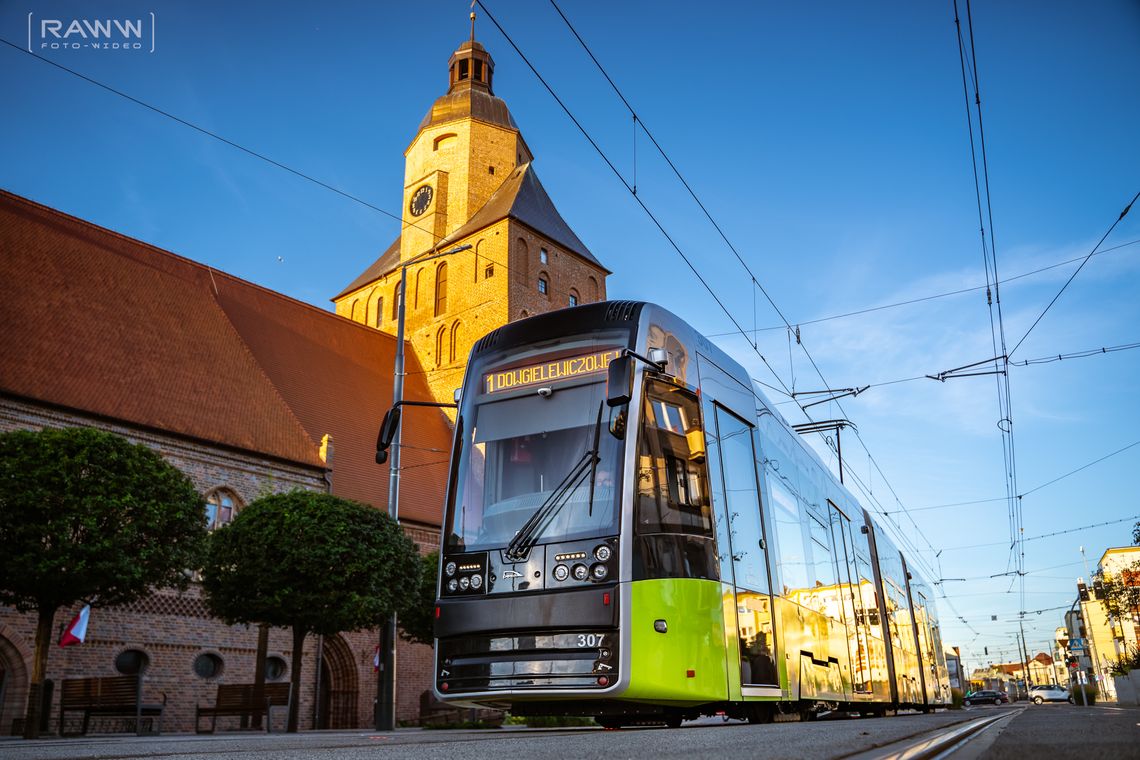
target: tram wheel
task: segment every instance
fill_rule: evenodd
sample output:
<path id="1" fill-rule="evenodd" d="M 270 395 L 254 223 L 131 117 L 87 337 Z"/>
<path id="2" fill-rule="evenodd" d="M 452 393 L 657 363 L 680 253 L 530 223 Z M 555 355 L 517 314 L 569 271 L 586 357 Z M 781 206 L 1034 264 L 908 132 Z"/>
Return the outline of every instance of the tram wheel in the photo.
<path id="1" fill-rule="evenodd" d="M 595 716 L 594 718 L 595 722 L 605 729 L 614 730 L 622 727 L 622 723 L 621 719 L 613 716 Z"/>
<path id="2" fill-rule="evenodd" d="M 767 705 L 753 704 L 748 707 L 747 714 L 748 723 L 754 725 L 772 723 L 774 720 L 774 711 Z"/>
<path id="3" fill-rule="evenodd" d="M 674 729 L 679 728 L 682 724 L 682 716 L 678 714 L 669 714 L 665 716 L 665 725 L 669 728 Z"/>

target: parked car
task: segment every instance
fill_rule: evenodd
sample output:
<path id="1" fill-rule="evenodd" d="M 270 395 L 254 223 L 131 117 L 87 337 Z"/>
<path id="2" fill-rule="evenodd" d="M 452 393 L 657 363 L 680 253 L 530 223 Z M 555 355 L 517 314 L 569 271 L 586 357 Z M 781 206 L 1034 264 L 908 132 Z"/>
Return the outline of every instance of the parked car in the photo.
<path id="1" fill-rule="evenodd" d="M 1029 699 L 1034 703 L 1038 705 L 1048 702 L 1067 702 L 1071 704 L 1075 703 L 1074 698 L 1068 690 L 1056 684 L 1044 684 L 1031 687 L 1029 691 Z"/>
<path id="2" fill-rule="evenodd" d="M 975 704 L 990 704 L 999 705 L 1004 702 L 1008 702 L 1008 698 L 1000 692 L 989 690 L 980 690 L 966 694 L 963 700 L 963 705 L 968 706 Z"/>

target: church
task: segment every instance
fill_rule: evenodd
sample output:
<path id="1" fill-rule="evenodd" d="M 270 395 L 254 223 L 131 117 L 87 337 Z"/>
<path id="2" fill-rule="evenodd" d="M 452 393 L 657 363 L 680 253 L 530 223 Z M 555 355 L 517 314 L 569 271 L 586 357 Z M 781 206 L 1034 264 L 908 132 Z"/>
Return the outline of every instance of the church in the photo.
<path id="1" fill-rule="evenodd" d="M 334 310 L 324 310 L 16 195 L 0 190 L 0 277 L 7 284 L 0 305 L 0 431 L 72 426 L 96 426 L 151 447 L 188 475 L 205 498 L 210 528 L 222 526 L 260 495 L 299 488 L 324 491 L 386 509 L 389 466 L 374 463 L 376 430 L 392 396 L 401 274 L 405 275 L 406 399 L 448 401 L 461 382 L 469 349 L 480 336 L 509 321 L 605 299 L 607 270 L 561 217 L 537 176 L 532 154 L 505 102 L 493 93 L 494 60 L 472 34 L 447 61 L 447 92 L 433 102 L 405 153 L 400 234 L 332 299 Z M 253 682 L 259 631 L 210 618 L 197 586 L 185 593 L 164 590 L 127 607 L 93 609 L 85 644 L 51 650 L 47 678 L 55 684 L 67 678 L 144 673 L 144 701 L 166 701 L 162 731 L 193 732 L 196 705 L 212 705 L 219 684 Z M 301 728 L 371 727 L 378 680 L 373 664 L 379 630 L 308 637 L 304 653 Z M 405 419 L 399 508 L 402 527 L 424 552 L 437 548 L 452 422 L 446 413 L 424 408 Z M 0 606 L 0 733 L 21 733 L 32 666 L 35 616 Z M 431 649 L 400 640 L 397 652 L 397 720 L 416 722 L 421 698 L 432 682 Z M 266 666 L 268 680 L 288 680 L 292 645 L 289 630 L 271 629 Z M 58 695 L 45 717 L 44 734 L 75 729 L 59 724 Z M 76 613 L 78 606 L 57 612 L 57 629 Z M 218 730 L 237 727 L 237 718 L 220 718 Z"/>

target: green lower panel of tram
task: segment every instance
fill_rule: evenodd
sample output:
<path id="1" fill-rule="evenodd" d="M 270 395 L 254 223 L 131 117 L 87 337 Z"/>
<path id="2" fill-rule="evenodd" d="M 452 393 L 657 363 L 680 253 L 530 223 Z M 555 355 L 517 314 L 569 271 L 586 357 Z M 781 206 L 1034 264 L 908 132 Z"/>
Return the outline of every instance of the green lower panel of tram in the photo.
<path id="1" fill-rule="evenodd" d="M 622 699 L 656 702 L 698 703 L 724 700 L 727 696 L 726 646 L 722 586 L 719 582 L 699 579 L 659 579 L 631 582 L 630 632 L 629 633 L 630 673 L 628 688 L 620 695 Z"/>

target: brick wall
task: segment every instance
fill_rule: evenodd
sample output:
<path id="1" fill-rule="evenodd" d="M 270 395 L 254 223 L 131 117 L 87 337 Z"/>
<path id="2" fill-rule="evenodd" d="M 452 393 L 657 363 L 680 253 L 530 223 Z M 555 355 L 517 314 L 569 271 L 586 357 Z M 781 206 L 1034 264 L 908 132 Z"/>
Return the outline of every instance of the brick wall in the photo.
<path id="1" fill-rule="evenodd" d="M 62 649 L 53 645 L 49 657 L 47 677 L 57 683 L 64 678 L 116 675 L 115 658 L 126 649 L 140 649 L 149 659 L 144 690 L 146 700 L 160 701 L 165 693 L 167 705 L 162 726 L 164 732 L 193 732 L 195 705 L 213 704 L 218 684 L 253 682 L 258 631 L 256 626 L 228 626 L 208 615 L 198 587 L 194 584 L 185 593 L 163 590 L 125 607 L 92 610 L 86 643 Z M 324 490 L 322 472 L 234 452 L 13 399 L 0 397 L 0 431 L 71 426 L 93 426 L 119 433 L 130 440 L 150 446 L 186 473 L 202 492 L 225 486 L 246 503 L 263 494 L 301 488 Z M 0 734 L 10 734 L 14 720 L 24 717 L 37 618 L 0 605 L 0 659 L 6 682 L 0 709 Z M 380 636 L 378 629 L 339 634 L 340 641 L 328 645 L 349 656 L 332 675 L 334 689 L 356 685 L 355 713 L 342 728 L 371 726 L 378 679 L 373 669 L 373 655 Z M 417 719 L 420 693 L 432 685 L 432 648 L 399 640 L 397 647 L 398 721 Z M 313 728 L 317 691 L 317 636 L 306 637 L 302 670 L 301 729 Z M 270 630 L 268 655 L 280 657 L 287 665 L 281 680 L 288 680 L 292 653 L 292 632 L 276 628 Z M 216 678 L 203 679 L 194 672 L 194 660 L 204 653 L 220 656 L 224 668 Z M 424 553 L 438 548 L 438 530 L 423 526 L 403 526 Z M 56 613 L 55 634 L 80 610 L 78 604 Z M 58 731 L 58 690 L 51 711 L 50 732 Z M 237 718 L 218 718 L 218 730 L 237 727 Z M 275 727 L 283 726 L 284 710 L 275 720 Z"/>

